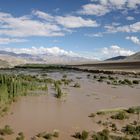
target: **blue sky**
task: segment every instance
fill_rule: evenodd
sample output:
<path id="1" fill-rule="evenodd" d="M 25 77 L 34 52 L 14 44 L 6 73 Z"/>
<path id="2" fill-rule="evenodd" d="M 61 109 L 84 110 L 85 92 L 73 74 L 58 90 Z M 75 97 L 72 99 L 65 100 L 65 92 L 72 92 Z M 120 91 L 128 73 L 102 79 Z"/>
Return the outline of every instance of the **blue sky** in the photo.
<path id="1" fill-rule="evenodd" d="M 4 50 L 13 51 L 17 53 L 43 53 L 49 49 L 52 52 L 59 54 L 63 54 L 77 55 L 86 57 L 91 58 L 103 59 L 119 55 L 130 55 L 136 52 L 140 51 L 140 0 L 74 0 L 11 0 L 0 0 L 0 49 Z"/>

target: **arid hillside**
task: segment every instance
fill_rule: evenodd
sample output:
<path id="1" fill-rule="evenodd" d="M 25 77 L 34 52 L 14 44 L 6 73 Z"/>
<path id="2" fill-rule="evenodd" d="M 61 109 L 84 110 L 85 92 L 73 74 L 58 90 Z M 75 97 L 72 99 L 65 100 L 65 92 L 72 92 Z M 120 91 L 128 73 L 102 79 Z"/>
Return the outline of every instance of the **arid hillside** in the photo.
<path id="1" fill-rule="evenodd" d="M 9 63 L 6 61 L 0 59 L 0 68 L 2 68 L 9 67 Z"/>

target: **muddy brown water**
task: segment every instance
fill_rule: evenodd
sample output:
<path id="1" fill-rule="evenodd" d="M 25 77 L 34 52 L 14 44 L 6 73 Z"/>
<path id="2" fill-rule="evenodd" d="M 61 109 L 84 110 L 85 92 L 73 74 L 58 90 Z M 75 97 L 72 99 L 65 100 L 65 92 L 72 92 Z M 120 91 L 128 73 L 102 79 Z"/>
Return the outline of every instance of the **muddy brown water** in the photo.
<path id="1" fill-rule="evenodd" d="M 29 139 L 40 132 L 48 131 L 46 132 L 52 132 L 57 129 L 60 133 L 58 140 L 74 140 L 74 138 L 70 136 L 73 135 L 76 131 L 89 130 L 89 131 L 93 130 L 97 131 L 99 129 L 97 125 L 88 117 L 91 113 L 101 109 L 115 108 L 122 107 L 127 107 L 140 105 L 140 86 L 135 86 L 137 87 L 132 88 L 128 86 L 117 86 L 115 87 L 111 85 L 107 85 L 106 83 L 99 83 L 86 77 L 87 73 L 68 73 L 68 78 L 72 79 L 76 82 L 80 83 L 81 88 L 76 88 L 72 87 L 73 82 L 70 86 L 62 88 L 68 94 L 61 99 L 56 99 L 54 96 L 54 91 L 50 86 L 49 90 L 49 94 L 45 94 L 37 96 L 33 96 L 21 97 L 17 102 L 12 105 L 8 114 L 0 119 L 0 128 L 7 124 L 11 126 L 15 133 L 11 136 L 5 137 L 5 140 L 14 140 L 18 133 L 22 131 L 25 135 L 27 140 L 31 140 Z M 54 78 L 59 79 L 63 75 L 60 73 L 50 73 L 49 76 Z M 78 79 L 75 77 L 82 77 L 82 79 Z"/>

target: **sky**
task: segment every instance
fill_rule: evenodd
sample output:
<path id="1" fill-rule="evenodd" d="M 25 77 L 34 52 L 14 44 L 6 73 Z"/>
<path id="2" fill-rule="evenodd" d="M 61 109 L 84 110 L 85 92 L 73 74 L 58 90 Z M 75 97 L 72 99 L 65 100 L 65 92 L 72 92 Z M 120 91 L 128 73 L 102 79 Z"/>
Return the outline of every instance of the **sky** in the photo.
<path id="1" fill-rule="evenodd" d="M 10 51 L 18 53 L 41 54 L 48 52 L 58 55 L 80 56 L 93 59 L 100 59 L 100 60 L 120 55 L 128 56 L 140 51 L 140 0 L 0 0 L 0 49 L 3 50 Z"/>

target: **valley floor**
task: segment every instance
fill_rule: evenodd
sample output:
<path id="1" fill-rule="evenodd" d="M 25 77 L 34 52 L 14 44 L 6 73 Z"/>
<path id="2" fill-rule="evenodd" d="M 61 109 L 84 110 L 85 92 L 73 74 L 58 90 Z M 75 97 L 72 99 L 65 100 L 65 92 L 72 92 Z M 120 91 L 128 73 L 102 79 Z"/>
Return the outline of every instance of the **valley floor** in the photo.
<path id="1" fill-rule="evenodd" d="M 64 96 L 59 99 L 55 97 L 55 91 L 53 86 L 51 83 L 48 87 L 48 92 L 36 91 L 32 94 L 24 97 L 20 97 L 18 101 L 12 104 L 9 111 L 7 115 L 6 115 L 0 119 L 0 128 L 4 127 L 5 125 L 9 125 L 14 130 L 14 134 L 8 136 L 4 136 L 4 140 L 14 140 L 19 132 L 23 132 L 27 140 L 29 140 L 38 133 L 46 131 L 47 132 L 59 131 L 60 135 L 58 138 L 53 138 L 60 140 L 73 140 L 75 139 L 72 135 L 83 130 L 89 131 L 90 132 L 94 131 L 98 132 L 108 127 L 97 122 L 102 121 L 100 122 L 104 123 L 108 121 L 115 123 L 119 129 L 120 129 L 127 124 L 131 123 L 137 119 L 137 115 L 130 115 L 129 119 L 123 120 L 119 120 L 115 121 L 108 116 L 97 115 L 95 118 L 89 117 L 89 115 L 103 109 L 110 109 L 123 108 L 125 109 L 134 106 L 140 106 L 140 84 L 134 84 L 133 81 L 140 81 L 140 76 L 136 76 L 130 75 L 128 76 L 115 74 L 115 75 L 102 74 L 98 74 L 76 71 L 56 71 L 50 72 L 35 70 L 12 71 L 6 70 L 8 71 L 1 71 L 1 73 L 19 73 L 26 74 L 37 75 L 42 78 L 49 78 L 57 80 L 67 79 L 71 80 L 70 84 L 66 85 L 62 84 L 61 86 Z M 127 83 L 124 84 L 118 82 L 126 79 L 131 80 L 131 84 Z M 78 84 L 78 86 L 74 85 Z M 122 135 L 122 133 L 119 134 Z"/>

